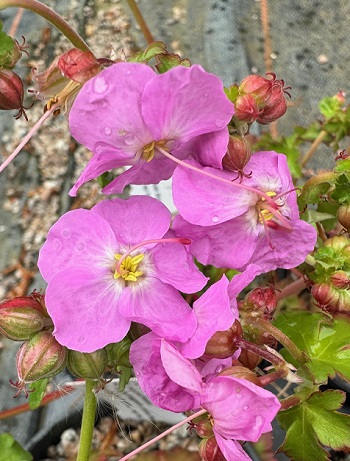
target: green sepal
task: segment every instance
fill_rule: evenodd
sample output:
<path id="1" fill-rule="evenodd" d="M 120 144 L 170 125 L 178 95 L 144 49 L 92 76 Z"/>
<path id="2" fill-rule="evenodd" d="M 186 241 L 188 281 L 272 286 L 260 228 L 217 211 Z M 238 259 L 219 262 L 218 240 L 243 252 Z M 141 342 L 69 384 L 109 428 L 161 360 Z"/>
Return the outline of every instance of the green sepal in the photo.
<path id="1" fill-rule="evenodd" d="M 173 68 L 178 66 L 191 67 L 191 62 L 187 59 L 181 59 L 181 57 L 177 54 L 158 54 L 156 58 L 158 62 L 155 66 L 160 74 L 164 73 Z"/>
<path id="2" fill-rule="evenodd" d="M 0 21 L 0 57 L 8 53 L 12 52 L 15 46 L 15 42 L 13 38 L 9 36 L 2 30 L 3 28 L 3 24 L 1 20 Z"/>
<path id="3" fill-rule="evenodd" d="M 120 392 L 124 391 L 125 388 L 128 383 L 129 382 L 132 375 L 132 368 L 125 366 L 117 366 L 116 369 L 117 372 L 121 374 L 119 376 L 118 391 Z"/>
<path id="4" fill-rule="evenodd" d="M 23 449 L 19 443 L 14 439 L 12 435 L 7 433 L 2 433 L 4 434 L 0 434 L 0 461 L 32 461 L 33 457 L 30 453 Z"/>
<path id="5" fill-rule="evenodd" d="M 332 320 L 324 314 L 312 313 L 305 311 L 298 310 L 280 314 L 277 318 L 274 324 L 296 344 L 298 348 L 306 353 L 310 360 L 303 367 L 313 376 L 314 382 L 319 384 L 326 383 L 329 377 L 334 378 L 336 374 L 340 375 L 345 380 L 350 381 L 350 352 L 349 323 L 348 318 L 340 316 Z M 292 356 L 283 348 L 281 352 L 285 359 L 297 367 L 298 365 Z"/>
<path id="6" fill-rule="evenodd" d="M 49 380 L 50 379 L 47 378 L 40 380 L 30 383 L 29 387 L 30 391 L 29 396 L 29 406 L 31 410 L 34 410 L 40 407 L 43 397 L 44 397 L 47 386 Z"/>
<path id="7" fill-rule="evenodd" d="M 341 391 L 336 391 L 328 390 L 324 392 L 317 392 L 311 395 L 309 399 L 287 410 L 280 412 L 277 417 L 283 429 L 286 430 L 286 439 L 278 451 L 282 451 L 290 457 L 292 461 L 328 461 L 330 455 L 322 446 L 329 447 L 335 450 L 340 450 L 350 445 L 350 416 L 335 411 L 340 408 L 345 399 L 345 393 Z"/>
<path id="8" fill-rule="evenodd" d="M 224 88 L 224 91 L 228 99 L 233 103 L 235 102 L 238 96 L 239 90 L 239 88 L 237 84 L 234 84 L 227 88 Z"/>
<path id="9" fill-rule="evenodd" d="M 152 43 L 151 43 L 146 49 L 133 54 L 129 57 L 127 58 L 128 62 L 137 62 L 146 63 L 150 61 L 150 60 L 160 54 L 167 54 L 167 50 L 166 45 L 164 42 L 160 41 L 156 41 Z"/>

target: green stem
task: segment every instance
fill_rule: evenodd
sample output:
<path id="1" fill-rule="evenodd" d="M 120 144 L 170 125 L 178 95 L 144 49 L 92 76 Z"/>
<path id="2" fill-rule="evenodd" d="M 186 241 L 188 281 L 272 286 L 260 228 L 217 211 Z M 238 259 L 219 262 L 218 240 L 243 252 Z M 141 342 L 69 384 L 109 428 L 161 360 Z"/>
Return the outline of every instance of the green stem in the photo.
<path id="1" fill-rule="evenodd" d="M 91 448 L 93 432 L 94 427 L 97 404 L 97 400 L 94 391 L 94 387 L 96 386 L 96 382 L 91 380 L 86 379 L 86 390 L 84 402 L 83 416 L 82 420 L 79 449 L 76 461 L 89 461 L 91 452 Z"/>
<path id="2" fill-rule="evenodd" d="M 258 319 L 254 319 L 254 325 L 258 327 L 262 331 L 268 332 L 272 336 L 285 347 L 300 364 L 303 365 L 308 362 L 307 358 L 291 339 L 280 330 L 273 325 L 268 321 L 261 318 L 256 318 Z"/>
<path id="3" fill-rule="evenodd" d="M 52 24 L 69 39 L 74 46 L 84 51 L 90 51 L 89 47 L 81 37 L 71 27 L 63 18 L 51 9 L 42 3 L 36 0 L 0 0 L 0 10 L 11 7 L 17 7 L 26 9 L 31 11 L 41 16 L 47 20 Z"/>
<path id="4" fill-rule="evenodd" d="M 154 42 L 154 38 L 149 29 L 140 11 L 138 6 L 135 2 L 134 0 L 127 0 L 129 6 L 133 14 L 135 19 L 139 25 L 148 44 L 150 44 Z"/>

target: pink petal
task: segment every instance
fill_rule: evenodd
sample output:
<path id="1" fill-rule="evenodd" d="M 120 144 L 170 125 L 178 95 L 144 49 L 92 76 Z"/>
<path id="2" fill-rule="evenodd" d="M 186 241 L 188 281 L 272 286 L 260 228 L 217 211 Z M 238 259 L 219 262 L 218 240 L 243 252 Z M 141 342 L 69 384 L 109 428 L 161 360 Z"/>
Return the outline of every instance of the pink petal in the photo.
<path id="1" fill-rule="evenodd" d="M 122 317 L 118 311 L 118 302 L 120 294 L 119 286 L 114 280 L 112 274 L 105 270 L 96 271 L 95 268 L 81 267 L 71 267 L 56 274 L 49 282 L 45 295 L 46 306 L 55 326 L 54 335 L 59 343 L 71 349 L 83 352 L 91 352 L 101 348 L 110 343 L 117 342 L 123 339 L 129 330 L 130 321 Z"/>
<path id="2" fill-rule="evenodd" d="M 193 258 L 182 244 L 178 243 L 167 243 L 158 245 L 148 252 L 152 255 L 152 261 L 154 265 L 154 276 L 163 282 L 172 285 L 177 289 L 185 293 L 194 293 L 202 289 L 209 279 L 202 274 L 194 263 Z M 163 237 L 169 238 L 175 237 L 175 233 L 170 231 Z"/>
<path id="3" fill-rule="evenodd" d="M 132 246 L 147 240 L 154 239 L 161 239 L 168 230 L 170 225 L 171 217 L 170 211 L 160 201 L 148 196 L 133 196 L 126 200 L 116 198 L 112 200 L 105 200 L 100 202 L 91 209 L 93 213 L 107 221 L 114 232 L 118 240 L 126 245 Z M 147 248 L 152 248 L 155 244 L 148 244 Z"/>
<path id="4" fill-rule="evenodd" d="M 255 194 L 239 187 L 239 183 L 232 181 L 231 184 L 223 183 L 220 178 L 230 181 L 238 175 L 208 167 L 203 168 L 196 162 L 187 160 L 186 162 L 202 170 L 218 177 L 218 179 L 214 179 L 206 176 L 200 173 L 181 166 L 176 169 L 173 176 L 173 200 L 181 216 L 189 222 L 193 224 L 205 226 L 211 226 L 224 222 L 241 215 L 248 210 L 252 203 L 256 203 L 256 198 Z"/>
<path id="5" fill-rule="evenodd" d="M 186 341 L 194 332 L 196 328 L 196 319 L 192 310 L 184 300 L 178 291 L 170 285 L 164 283 L 150 276 L 140 281 L 135 287 L 127 287 L 123 290 L 120 301 L 120 312 L 122 316 L 136 322 L 144 324 L 151 329 L 158 335 L 167 339 L 182 342 Z"/>
<path id="6" fill-rule="evenodd" d="M 238 316 L 238 310 L 235 317 L 230 307 L 230 302 L 227 291 L 228 285 L 228 280 L 224 275 L 221 280 L 211 286 L 193 305 L 193 309 L 197 319 L 197 328 L 194 334 L 184 345 L 180 347 L 181 352 L 185 357 L 193 359 L 203 355 L 207 342 L 216 331 L 223 331 L 229 328 Z"/>
<path id="7" fill-rule="evenodd" d="M 227 98 L 223 90 L 223 85 L 219 78 L 206 72 L 198 64 L 189 68 L 178 66 L 150 81 L 146 86 L 142 98 L 142 112 L 145 120 L 155 139 L 180 139 L 182 143 L 202 134 L 223 129 L 230 121 L 234 111 L 233 105 Z"/>
<path id="8" fill-rule="evenodd" d="M 170 379 L 182 387 L 198 393 L 198 395 L 201 391 L 202 379 L 198 371 L 189 360 L 184 357 L 175 347 L 163 339 L 161 342 L 161 347 L 160 349 L 161 357 L 164 368 Z"/>
<path id="9" fill-rule="evenodd" d="M 215 438 L 220 449 L 222 453 L 225 457 L 226 461 L 253 461 L 244 450 L 240 444 L 240 443 L 234 440 L 230 440 L 226 439 L 219 434 L 214 427 L 214 432 Z"/>
<path id="10" fill-rule="evenodd" d="M 130 352 L 130 361 L 132 364 L 137 378 L 141 388 L 154 404 L 160 407 L 171 411 L 178 412 L 193 410 L 199 407 L 199 393 L 182 387 L 170 379 L 164 368 L 160 354 L 161 338 L 157 337 L 154 333 L 150 333 L 139 338 L 131 345 Z"/>
<path id="11" fill-rule="evenodd" d="M 280 408 L 280 404 L 277 398 L 270 392 L 255 385 L 248 381 L 230 376 L 219 376 L 203 385 L 201 401 L 202 406 L 211 414 L 214 420 L 214 427 L 217 433 L 228 439 L 246 440 L 256 442 L 260 437 L 263 432 L 267 432 L 271 430 L 271 423 Z"/>
<path id="12" fill-rule="evenodd" d="M 52 226 L 47 236 L 47 240 L 41 249 L 39 255 L 38 266 L 43 277 L 48 282 L 55 273 L 77 265 L 81 266 L 92 267 L 108 266 L 112 260 L 113 261 L 115 249 L 117 245 L 117 239 L 108 222 L 103 218 L 88 210 L 78 209 L 66 213 Z"/>
<path id="13" fill-rule="evenodd" d="M 69 116 L 69 124 L 72 135 L 76 140 L 95 152 L 97 143 L 107 141 L 121 151 L 134 155 L 142 146 L 154 140 L 144 122 L 140 108 L 142 94 L 147 83 L 157 76 L 149 66 L 142 64 L 120 62 L 107 68 L 86 83 L 80 91 L 71 109 Z"/>

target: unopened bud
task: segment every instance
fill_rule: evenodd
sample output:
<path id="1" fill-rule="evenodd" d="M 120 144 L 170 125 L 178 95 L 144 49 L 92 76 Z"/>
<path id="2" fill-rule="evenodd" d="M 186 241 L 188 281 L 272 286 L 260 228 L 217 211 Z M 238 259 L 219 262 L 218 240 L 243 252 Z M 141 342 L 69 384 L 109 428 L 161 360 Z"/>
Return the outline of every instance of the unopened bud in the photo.
<path id="1" fill-rule="evenodd" d="M 73 48 L 67 52 L 62 55 L 58 60 L 57 65 L 63 75 L 68 78 L 78 83 L 84 83 L 91 78 L 97 74 L 101 69 L 101 64 L 90 51 L 82 51 L 76 48 Z"/>
<path id="2" fill-rule="evenodd" d="M 5 301 L 0 304 L 0 333 L 11 340 L 18 341 L 28 340 L 38 333 L 44 328 L 45 322 L 45 312 L 42 304 L 36 299 L 31 296 L 27 297 L 20 297 Z"/>
<path id="3" fill-rule="evenodd" d="M 199 444 L 199 454 L 201 458 L 202 461 L 226 461 L 226 459 L 223 455 L 216 441 L 215 436 L 212 436 L 201 440 Z"/>
<path id="4" fill-rule="evenodd" d="M 235 344 L 236 338 L 240 338 L 242 334 L 242 330 L 240 324 L 237 319 L 232 326 L 228 330 L 224 331 L 218 331 L 211 337 L 207 343 L 205 350 L 204 355 L 211 358 L 222 358 L 220 359 L 231 357 L 238 348 Z"/>
<path id="5" fill-rule="evenodd" d="M 252 154 L 251 149 L 249 144 L 244 137 L 238 135 L 230 136 L 226 155 L 224 157 L 222 163 L 225 170 L 231 171 L 235 171 L 242 172 L 244 168 L 249 161 Z"/>
<path id="6" fill-rule="evenodd" d="M 260 110 L 258 106 L 257 102 L 253 95 L 249 94 L 243 94 L 245 95 L 238 96 L 234 104 L 235 108 L 235 112 L 234 117 L 240 121 L 248 123 L 252 123 L 258 118 Z"/>
<path id="7" fill-rule="evenodd" d="M 204 438 L 209 437 L 213 435 L 213 427 L 208 417 L 208 414 L 204 414 L 196 418 L 191 421 L 191 427 L 196 430 L 197 433 L 200 438 Z"/>
<path id="8" fill-rule="evenodd" d="M 342 289 L 349 289 L 350 287 L 350 281 L 349 274 L 346 272 L 341 270 L 337 270 L 339 271 L 335 271 L 330 277 L 330 280 L 331 284 L 337 288 Z"/>
<path id="9" fill-rule="evenodd" d="M 337 218 L 340 224 L 349 232 L 350 232 L 350 204 L 344 204 L 339 207 L 337 214 Z"/>
<path id="10" fill-rule="evenodd" d="M 271 91 L 270 96 L 263 110 L 257 118 L 257 122 L 264 125 L 268 124 L 276 120 L 284 115 L 287 109 L 287 105 L 285 97 L 282 86 L 277 84 L 272 87 Z"/>
<path id="11" fill-rule="evenodd" d="M 78 377 L 86 379 L 96 380 L 100 380 L 102 376 L 106 369 L 108 362 L 108 357 L 107 353 L 105 349 L 100 349 L 90 353 L 84 353 L 77 351 L 69 350 L 68 357 L 67 367 L 71 373 Z"/>
<path id="12" fill-rule="evenodd" d="M 10 70 L 6 69 L 0 69 L 0 110 L 10 110 L 17 109 L 18 113 L 15 117 L 17 120 L 23 114 L 27 120 L 27 118 L 23 104 L 24 92 L 23 83 L 21 79 L 17 74 Z"/>
<path id="13" fill-rule="evenodd" d="M 348 289 L 339 289 L 326 283 L 319 283 L 312 286 L 311 293 L 317 302 L 319 307 L 326 312 L 334 314 L 338 312 L 349 313 L 350 311 L 350 294 Z"/>
<path id="14" fill-rule="evenodd" d="M 258 105 L 262 107 L 266 102 L 270 96 L 270 92 L 273 82 L 271 79 L 267 79 L 259 75 L 250 75 L 244 78 L 239 86 L 239 94 L 245 94 L 252 93 Z"/>
<path id="15" fill-rule="evenodd" d="M 242 349 L 238 360 L 242 363 L 243 366 L 247 368 L 253 370 L 262 360 L 263 359 L 256 354 L 250 351 L 245 350 L 247 349 Z"/>
<path id="16" fill-rule="evenodd" d="M 242 366 L 231 366 L 233 367 L 225 368 L 221 373 L 220 371 L 219 376 L 231 376 L 237 378 L 243 379 L 251 382 L 259 386 L 260 386 L 260 383 L 258 378 L 255 373 L 250 370 L 252 369 Z"/>
<path id="17" fill-rule="evenodd" d="M 0 20 L 0 68 L 13 69 L 16 64 L 22 55 L 22 51 L 25 47 L 24 46 L 24 42 L 21 47 L 18 42 L 3 31 L 2 30 L 2 23 Z"/>
<path id="18" fill-rule="evenodd" d="M 24 342 L 18 351 L 16 360 L 17 364 L 17 369 L 19 380 L 19 386 L 23 386 L 24 383 L 28 383 L 54 376 L 61 372 L 65 368 L 67 356 L 67 351 L 65 347 L 58 343 L 54 336 L 49 331 L 42 331 L 33 337 L 28 341 Z"/>
<path id="19" fill-rule="evenodd" d="M 277 304 L 277 300 L 274 288 L 271 286 L 267 287 L 259 287 L 252 290 L 245 296 L 244 302 L 239 305 L 242 310 L 255 311 L 256 315 L 265 319 L 271 319 L 273 313 L 275 309 Z"/>

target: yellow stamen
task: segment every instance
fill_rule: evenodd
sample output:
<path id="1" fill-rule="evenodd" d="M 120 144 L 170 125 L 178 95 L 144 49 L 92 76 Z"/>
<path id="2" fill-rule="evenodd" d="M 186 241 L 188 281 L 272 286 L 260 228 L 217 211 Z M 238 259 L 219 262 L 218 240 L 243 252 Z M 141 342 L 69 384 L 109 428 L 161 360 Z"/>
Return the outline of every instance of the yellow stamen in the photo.
<path id="1" fill-rule="evenodd" d="M 128 255 L 125 259 L 123 259 L 120 265 L 116 270 L 114 274 L 114 279 L 122 278 L 126 281 L 136 282 L 138 277 L 143 276 L 143 271 L 137 270 L 139 264 L 144 258 L 145 254 L 139 254 L 135 256 Z M 122 258 L 122 254 L 115 254 L 115 258 L 118 262 Z"/>
<path id="2" fill-rule="evenodd" d="M 141 157 L 147 162 L 151 161 L 154 158 L 155 150 L 158 146 L 167 151 L 170 149 L 166 147 L 168 140 L 161 140 L 159 141 L 153 141 L 143 147 L 142 153 Z"/>
<path id="3" fill-rule="evenodd" d="M 263 221 L 271 220 L 274 216 L 272 212 L 267 209 L 265 209 L 263 203 L 267 200 L 265 199 L 267 198 L 263 197 L 259 200 L 258 205 L 258 219 L 259 223 L 263 223 Z M 265 193 L 270 197 L 276 196 L 276 193 L 272 191 L 269 191 Z"/>

